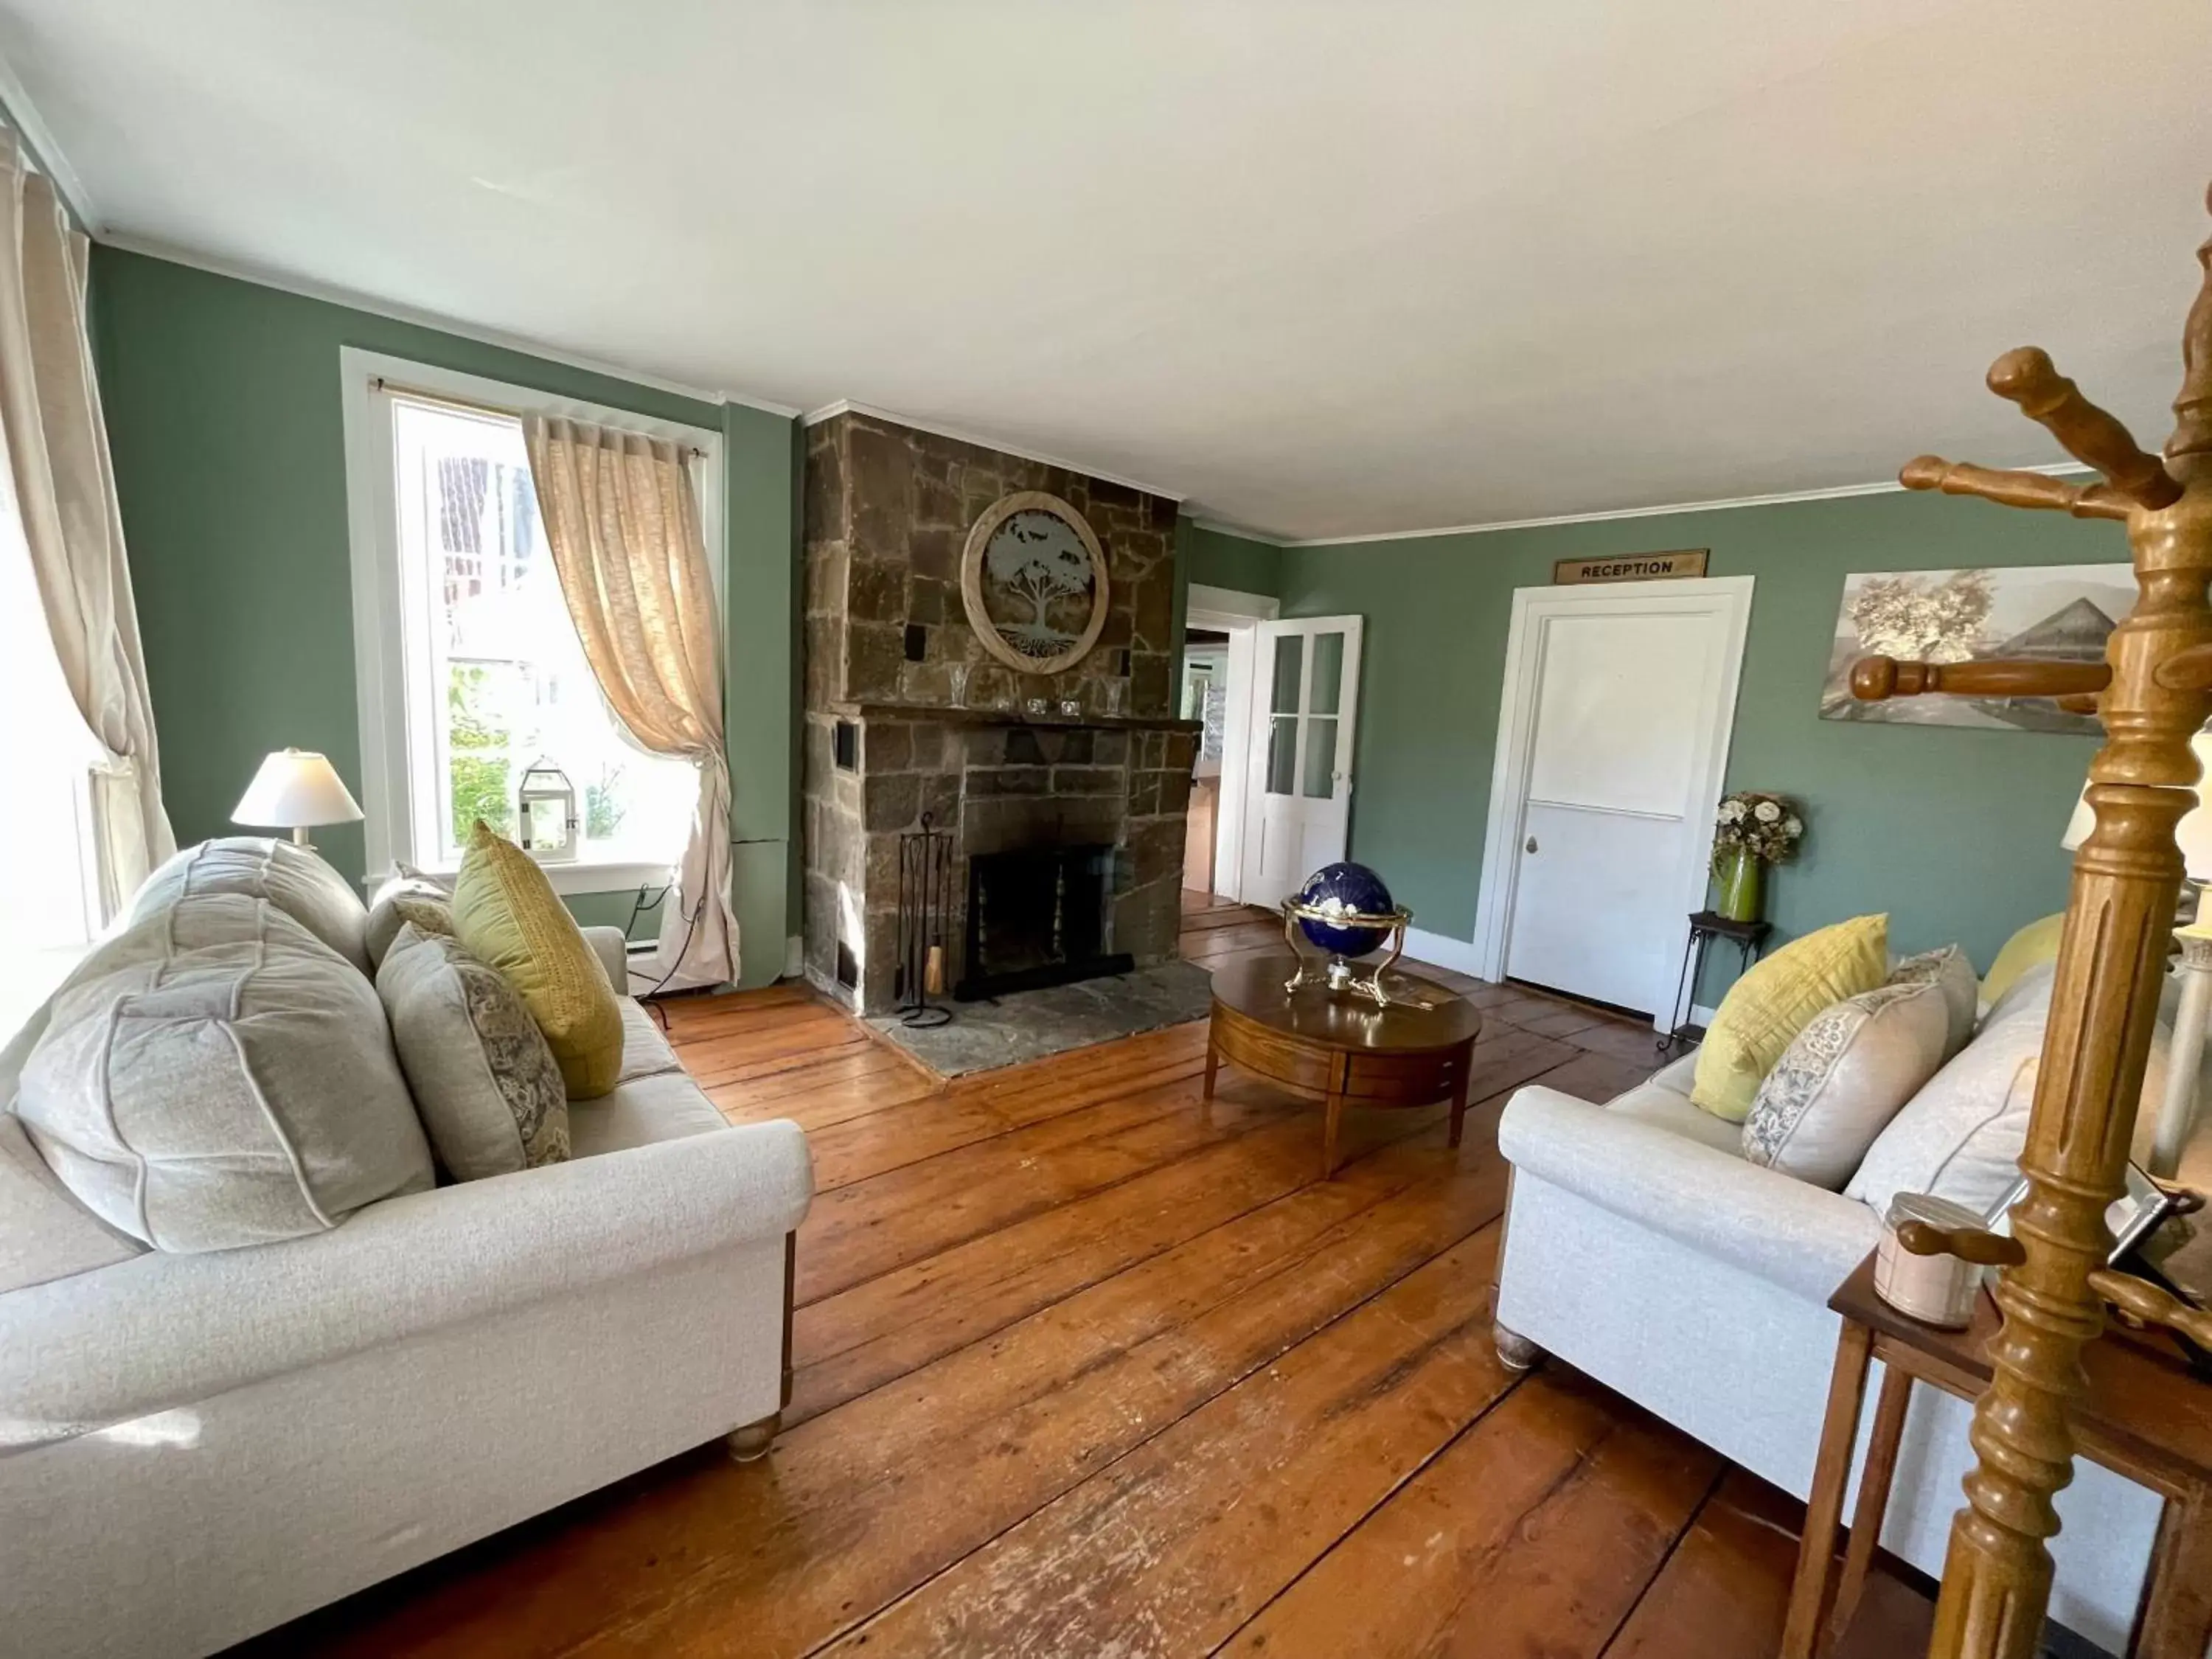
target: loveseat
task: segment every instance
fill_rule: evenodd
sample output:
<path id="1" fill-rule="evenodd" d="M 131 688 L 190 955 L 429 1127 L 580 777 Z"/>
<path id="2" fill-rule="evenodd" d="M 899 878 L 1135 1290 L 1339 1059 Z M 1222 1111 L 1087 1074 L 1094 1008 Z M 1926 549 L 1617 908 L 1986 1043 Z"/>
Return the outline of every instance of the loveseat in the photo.
<path id="1" fill-rule="evenodd" d="M 1547 1350 L 1802 1499 L 1808 1495 L 1841 1324 L 1826 1299 L 1879 1241 L 1881 1218 L 1864 1180 L 1833 1192 L 1746 1159 L 1743 1130 L 1691 1103 L 1694 1052 L 1602 1107 L 1537 1085 L 1519 1090 L 1501 1116 L 1498 1141 L 1512 1174 L 1496 1311 L 1502 1352 L 1522 1363 Z M 1933 1189 L 1977 1159 L 1990 1166 L 1997 1130 L 2024 1115 L 2050 993 L 2048 967 L 2035 971 L 1875 1140 L 1860 1172 L 1942 1170 L 1911 1189 Z M 2050 1617 L 2112 1653 L 2124 1650 L 2161 1508 L 2158 1495 L 2083 1459 L 2057 1503 L 2063 1529 L 2051 1543 L 2057 1568 Z M 1969 1407 L 1932 1388 L 1916 1388 L 1881 1540 L 1891 1553 L 1938 1576 L 1972 1455 Z M 1931 1124 L 1914 1109 L 1946 1094 L 1954 1109 L 1977 1073 L 2000 1079 L 1972 1153 L 1929 1152 Z M 2205 1147 L 2200 1138 L 2181 1173 L 2193 1180 Z M 2162 1076 L 2146 1092 L 2154 1111 Z M 1873 1413 L 1862 1421 L 1860 1458 Z"/>
<path id="2" fill-rule="evenodd" d="M 569 1161 L 382 1197 L 325 1230 L 276 1242 L 183 1253 L 153 1249 L 104 1222 L 58 1179 L 11 1108 L 49 1012 L 45 1009 L 0 1056 L 0 1650 L 49 1658 L 206 1654 L 702 1443 L 742 1431 L 732 1450 L 762 1449 L 788 1389 L 792 1237 L 811 1198 L 811 1164 L 803 1133 L 789 1121 L 730 1127 L 682 1071 L 646 1011 L 623 997 L 621 1081 L 610 1095 L 568 1103 Z M 626 983 L 622 934 L 607 928 L 586 933 L 613 985 Z"/>

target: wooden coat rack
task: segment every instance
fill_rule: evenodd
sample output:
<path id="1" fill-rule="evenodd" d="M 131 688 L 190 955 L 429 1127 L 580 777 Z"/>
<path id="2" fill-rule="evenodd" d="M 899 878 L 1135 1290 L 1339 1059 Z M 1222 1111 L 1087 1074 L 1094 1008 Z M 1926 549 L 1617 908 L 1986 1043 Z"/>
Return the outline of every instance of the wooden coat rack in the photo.
<path id="1" fill-rule="evenodd" d="M 1900 473 L 1905 488 L 1975 495 L 2004 504 L 2124 521 L 2140 596 L 2109 639 L 2105 665 L 2015 661 L 1932 665 L 1869 658 L 1854 665 L 1853 693 L 1865 699 L 1925 693 L 2054 696 L 2098 713 L 2107 735 L 2088 772 L 2095 829 L 2076 854 L 2025 1153 L 2027 1194 L 2011 1214 L 2019 1260 L 2005 1267 L 1995 1291 L 2003 1322 L 1988 1352 L 1995 1376 L 1978 1404 L 1970 1437 L 1979 1459 L 1953 1526 L 1930 1649 L 1934 1659 L 2029 1659 L 2037 1650 L 2053 1571 L 2045 1540 L 2059 1529 L 2052 1498 L 2072 1477 L 2071 1407 L 2085 1388 L 2081 1351 L 2102 1333 L 2108 1297 L 2138 1316 L 2185 1316 L 2141 1282 L 2106 1270 L 2107 1205 L 2119 1195 L 2160 993 L 2183 863 L 2173 836 L 2200 772 L 2188 741 L 2212 713 L 2212 240 L 2197 250 L 2204 282 L 2185 321 L 2176 424 L 2161 458 L 2142 451 L 2119 421 L 2087 401 L 2039 349 L 2008 351 L 1990 368 L 1987 382 L 2107 482 L 2081 487 L 2044 476 L 1918 458 Z"/>

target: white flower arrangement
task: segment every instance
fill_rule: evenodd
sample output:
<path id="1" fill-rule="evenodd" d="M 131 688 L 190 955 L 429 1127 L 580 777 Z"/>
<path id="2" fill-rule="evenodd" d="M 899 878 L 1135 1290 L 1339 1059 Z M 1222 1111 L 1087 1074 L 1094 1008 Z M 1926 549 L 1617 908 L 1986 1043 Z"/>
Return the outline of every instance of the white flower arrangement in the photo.
<path id="1" fill-rule="evenodd" d="M 1806 828 L 1798 810 L 1785 798 L 1759 792 L 1741 791 L 1724 798 L 1717 811 L 1713 855 L 1717 862 L 1723 853 L 1741 849 L 1766 863 L 1785 862 L 1795 855 Z"/>

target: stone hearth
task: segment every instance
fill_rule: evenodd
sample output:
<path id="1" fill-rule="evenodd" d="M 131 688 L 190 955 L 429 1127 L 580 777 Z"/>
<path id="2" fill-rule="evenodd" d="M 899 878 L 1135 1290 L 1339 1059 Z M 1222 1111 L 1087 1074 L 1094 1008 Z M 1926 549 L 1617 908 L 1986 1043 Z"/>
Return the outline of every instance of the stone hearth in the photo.
<path id="1" fill-rule="evenodd" d="M 905 993 L 897 975 L 901 836 L 928 822 L 951 837 L 942 923 L 946 993 L 963 981 L 970 860 L 976 855 L 1070 845 L 1111 848 L 1103 947 L 1146 967 L 1176 955 L 1185 817 L 1198 727 L 1171 718 L 1173 502 L 1127 487 L 850 412 L 818 423 L 809 434 L 805 518 L 805 962 L 809 980 L 868 1014 L 889 1012 Z M 985 653 L 961 608 L 957 565 L 970 524 L 1006 493 L 1038 489 L 1064 498 L 1086 516 L 1107 555 L 1111 605 L 1098 644 L 1073 668 L 1053 677 L 1017 674 Z"/>

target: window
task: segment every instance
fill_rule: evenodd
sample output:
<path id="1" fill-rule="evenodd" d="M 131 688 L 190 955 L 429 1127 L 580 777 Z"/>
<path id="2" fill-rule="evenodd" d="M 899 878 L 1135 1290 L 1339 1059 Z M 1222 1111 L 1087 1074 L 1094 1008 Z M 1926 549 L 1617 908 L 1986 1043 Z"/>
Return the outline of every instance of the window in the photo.
<path id="1" fill-rule="evenodd" d="M 479 817 L 503 834 L 515 836 L 518 791 L 532 769 L 557 769 L 574 792 L 579 854 L 547 867 L 563 891 L 609 890 L 663 878 L 688 840 L 699 779 L 689 762 L 649 754 L 630 742 L 601 696 L 568 614 L 540 521 L 520 416 L 532 409 L 673 436 L 710 452 L 714 436 L 576 404 L 348 351 L 349 475 L 356 529 L 356 653 L 362 673 L 365 808 L 372 878 L 399 860 L 438 871 L 457 868 L 471 825 Z M 720 547 L 712 453 L 693 462 L 708 546 Z"/>
<path id="2" fill-rule="evenodd" d="M 9 714 L 0 724 L 0 777 L 7 780 L 0 814 L 0 1043 L 4 1043 L 82 956 L 100 928 L 98 855 L 91 825 L 90 774 L 100 754 L 63 680 L 20 526 L 10 520 L 0 538 L 0 705 Z"/>

